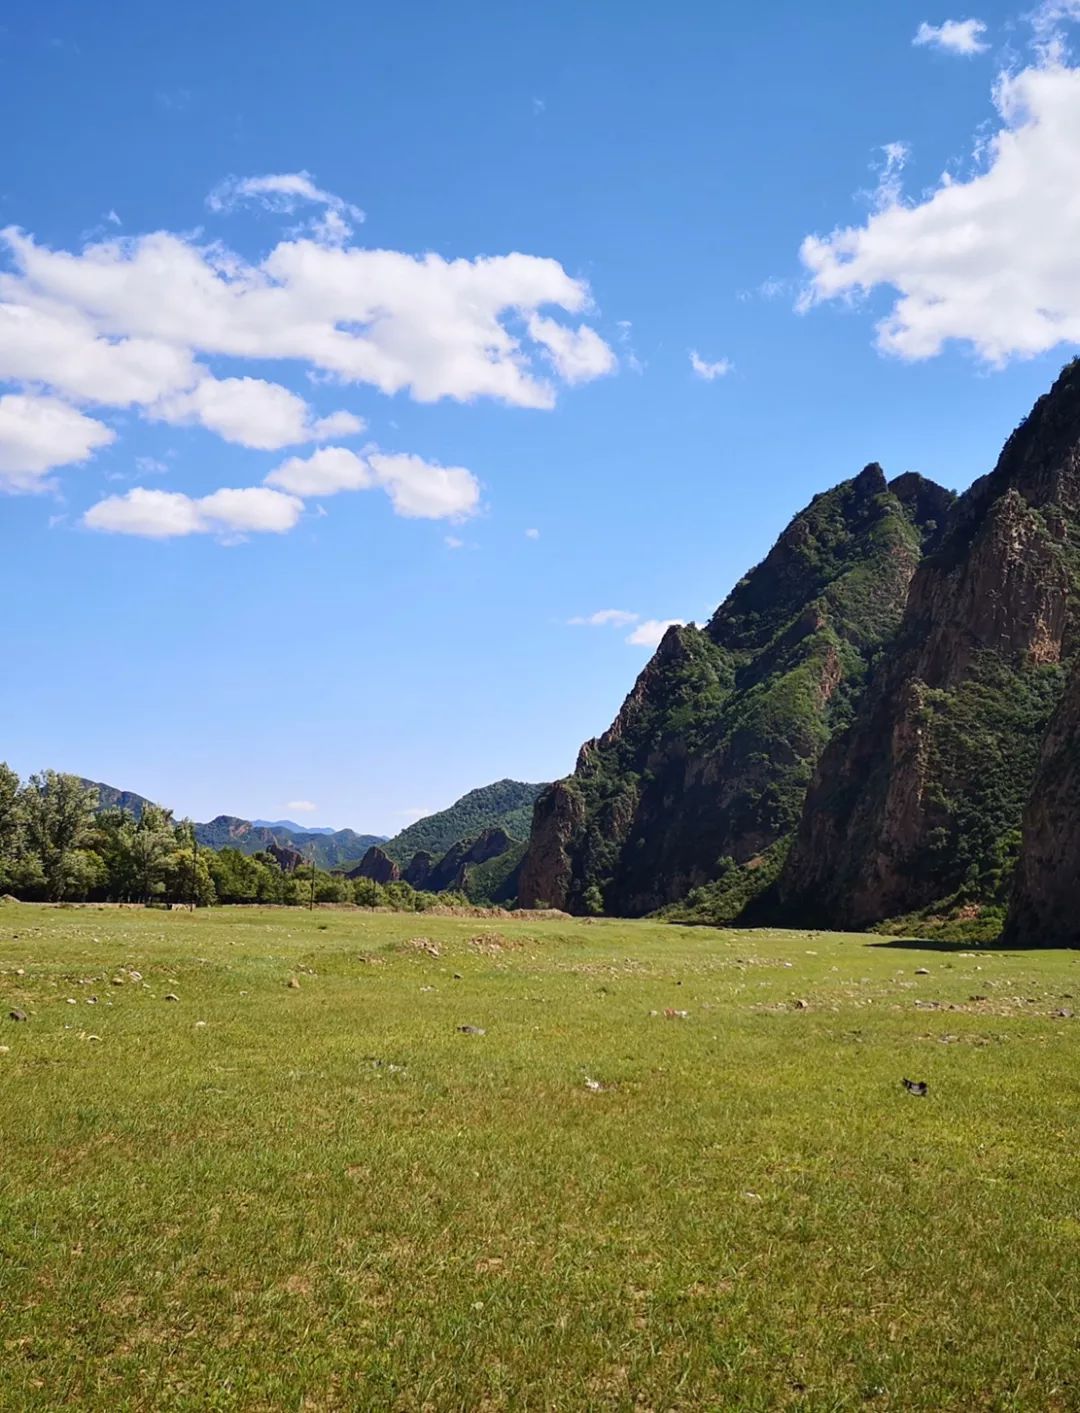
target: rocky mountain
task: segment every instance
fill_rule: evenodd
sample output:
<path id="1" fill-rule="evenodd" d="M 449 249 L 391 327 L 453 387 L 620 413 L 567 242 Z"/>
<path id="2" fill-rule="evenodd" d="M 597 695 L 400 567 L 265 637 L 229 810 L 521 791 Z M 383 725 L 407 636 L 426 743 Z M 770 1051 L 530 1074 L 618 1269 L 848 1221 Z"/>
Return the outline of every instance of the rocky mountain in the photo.
<path id="1" fill-rule="evenodd" d="M 402 872 L 397 863 L 388 857 L 381 847 L 374 845 L 367 850 L 359 864 L 345 875 L 351 879 L 365 878 L 381 885 L 399 881 Z"/>
<path id="2" fill-rule="evenodd" d="M 273 821 L 262 819 L 251 820 L 253 826 L 277 831 L 283 830 L 293 834 L 320 835 L 333 835 L 336 831 L 331 827 L 315 827 L 302 825 L 290 820 L 283 820 Z"/>
<path id="3" fill-rule="evenodd" d="M 249 854 L 267 850 L 272 843 L 298 851 L 308 860 L 314 858 L 318 867 L 325 869 L 339 868 L 357 859 L 372 845 L 382 841 L 380 836 L 359 834 L 348 828 L 328 835 L 297 833 L 285 829 L 258 827 L 250 821 L 222 814 L 207 823 L 196 824 L 195 831 L 200 844 L 216 850 L 227 846 Z"/>
<path id="4" fill-rule="evenodd" d="M 1080 870 L 1076 867 L 1080 851 L 1080 668 L 1072 674 L 1043 741 L 1035 781 L 1024 812 L 1021 849 L 1003 941 L 1011 946 L 1080 946 Z"/>
<path id="5" fill-rule="evenodd" d="M 1075 694 L 1042 744 L 1077 646 L 1080 599 L 1080 364 L 1070 364 L 1005 445 L 994 472 L 973 484 L 953 509 L 945 537 L 924 560 L 913 579 L 902 625 L 851 726 L 830 744 L 808 796 L 795 841 L 779 881 L 774 917 L 858 928 L 888 918 L 958 906 L 1002 908 L 1008 898 L 1024 808 L 1038 771 L 1039 785 L 1026 814 L 1028 839 L 1011 927 L 1018 935 L 1058 912 L 1068 884 L 1050 884 L 1049 870 L 1066 858 L 1056 820 L 1067 811 L 1073 782 L 1069 765 Z"/>
<path id="6" fill-rule="evenodd" d="M 500 827 L 485 829 L 477 838 L 458 841 L 431 869 L 424 887 L 429 891 L 463 891 L 471 869 L 505 853 L 515 842 L 507 832 Z"/>
<path id="7" fill-rule="evenodd" d="M 816 499 L 789 524 L 766 559 L 738 583 L 704 630 L 691 625 L 670 629 L 607 732 L 582 746 L 574 773 L 545 790 L 536 803 L 528 850 L 520 866 L 519 902 L 638 916 L 705 888 L 712 916 L 733 916 L 768 885 L 779 870 L 819 756 L 831 736 L 849 723 L 860 702 L 872 663 L 898 630 L 912 576 L 927 546 L 935 544 L 954 497 L 918 475 L 888 481 L 875 463 Z"/>
<path id="8" fill-rule="evenodd" d="M 428 851 L 420 850 L 415 853 L 407 866 L 401 873 L 402 880 L 419 890 L 425 889 L 436 861 L 435 857 Z"/>
<path id="9" fill-rule="evenodd" d="M 439 859 L 458 841 L 474 838 L 487 829 L 501 828 L 512 838 L 523 839 L 528 835 L 534 801 L 546 786 L 504 779 L 469 792 L 448 808 L 417 821 L 383 844 L 384 851 L 404 868 L 418 852 L 425 852 Z"/>
<path id="10" fill-rule="evenodd" d="M 99 812 L 118 809 L 129 814 L 138 821 L 146 807 L 154 805 L 152 801 L 138 794 L 80 777 L 80 783 L 85 787 L 96 790 L 98 799 L 97 808 Z"/>

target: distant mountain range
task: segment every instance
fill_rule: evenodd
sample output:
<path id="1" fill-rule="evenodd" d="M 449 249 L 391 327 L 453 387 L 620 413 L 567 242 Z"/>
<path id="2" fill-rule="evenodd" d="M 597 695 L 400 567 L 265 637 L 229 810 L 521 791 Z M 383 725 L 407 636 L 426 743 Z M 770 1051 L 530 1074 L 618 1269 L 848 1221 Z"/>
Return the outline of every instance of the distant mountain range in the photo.
<path id="1" fill-rule="evenodd" d="M 228 846 L 248 855 L 266 850 L 272 844 L 298 851 L 324 869 L 354 868 L 374 845 L 382 846 L 389 858 L 405 867 L 418 852 L 426 851 L 438 859 L 463 840 L 472 840 L 487 830 L 503 830 L 515 843 L 528 837 L 532 816 L 532 804 L 546 785 L 503 780 L 470 792 L 446 809 L 416 822 L 388 841 L 385 836 L 359 833 L 351 829 L 307 828 L 288 820 L 270 821 L 220 815 L 205 823 L 195 823 L 195 835 L 201 846 L 217 850 Z M 151 801 L 145 796 L 84 778 L 83 784 L 98 791 L 99 809 L 123 809 L 138 819 Z"/>
<path id="2" fill-rule="evenodd" d="M 385 836 L 358 833 L 350 829 L 334 830 L 326 828 L 307 829 L 287 821 L 271 822 L 246 820 L 239 817 L 220 815 L 208 822 L 195 824 L 196 837 L 201 846 L 216 849 L 231 847 L 247 855 L 266 850 L 271 843 L 296 849 L 307 858 L 313 857 L 320 868 L 331 869 L 355 862 L 373 845 L 384 842 Z M 153 803 L 146 797 L 102 783 L 84 779 L 82 783 L 98 791 L 99 809 L 123 809 L 138 819 L 145 807 Z"/>

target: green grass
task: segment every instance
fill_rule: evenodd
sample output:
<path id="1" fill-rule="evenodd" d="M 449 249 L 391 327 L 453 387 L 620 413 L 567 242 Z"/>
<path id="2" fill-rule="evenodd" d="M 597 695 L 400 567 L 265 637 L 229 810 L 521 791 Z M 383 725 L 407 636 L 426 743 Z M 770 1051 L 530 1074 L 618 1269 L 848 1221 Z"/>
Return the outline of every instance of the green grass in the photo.
<path id="1" fill-rule="evenodd" d="M 0 1138 L 0 1407 L 6 1410 L 713 1409 L 1069 1410 L 1080 1407 L 1080 1162 L 1080 1022 L 1053 1013 L 1080 1008 L 1080 958 L 1069 952 L 1013 954 L 898 946 L 876 936 L 695 930 L 657 924 L 224 909 L 198 915 L 0 906 Z M 900 1077 L 928 1080 L 929 1098 L 909 1098 Z"/>

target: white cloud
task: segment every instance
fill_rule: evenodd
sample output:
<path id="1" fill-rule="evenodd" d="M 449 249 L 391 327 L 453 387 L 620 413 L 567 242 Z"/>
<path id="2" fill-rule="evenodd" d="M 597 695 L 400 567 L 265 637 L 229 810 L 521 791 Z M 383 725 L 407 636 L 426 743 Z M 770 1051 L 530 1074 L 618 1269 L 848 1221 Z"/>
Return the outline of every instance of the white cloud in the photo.
<path id="1" fill-rule="evenodd" d="M 1064 63 L 1067 58 L 1068 48 L 1063 25 L 1080 21 L 1080 0 L 1043 0 L 1043 3 L 1025 17 L 1031 23 L 1033 34 L 1033 46 L 1041 62 L 1049 65 Z"/>
<path id="2" fill-rule="evenodd" d="M 281 464 L 266 477 L 266 484 L 300 496 L 329 496 L 341 491 L 366 489 L 374 485 L 374 478 L 366 461 L 351 450 L 340 447 L 327 447 L 320 449 L 307 458 L 293 457 Z"/>
<path id="3" fill-rule="evenodd" d="M 136 470 L 142 475 L 161 475 L 166 474 L 169 468 L 165 462 L 149 456 L 136 456 L 135 461 Z"/>
<path id="4" fill-rule="evenodd" d="M 911 152 L 910 146 L 902 141 L 894 141 L 883 145 L 880 149 L 884 159 L 877 165 L 878 180 L 875 190 L 868 194 L 872 206 L 875 211 L 885 210 L 899 203 L 902 198 L 902 172 L 910 160 Z"/>
<path id="5" fill-rule="evenodd" d="M 994 364 L 1080 341 L 1080 263 L 1076 259 L 1080 230 L 1080 70 L 1050 61 L 999 78 L 993 94 L 1002 126 L 985 144 L 983 167 L 966 181 L 945 178 L 927 198 L 910 205 L 896 201 L 871 215 L 864 225 L 837 229 L 825 237 L 807 236 L 800 253 L 810 278 L 799 304 L 801 310 L 836 298 L 849 301 L 883 286 L 896 290 L 895 302 L 876 328 L 878 348 L 906 359 L 934 357 L 950 341 L 968 342 L 983 359 Z"/>
<path id="6" fill-rule="evenodd" d="M 61 310 L 66 321 L 78 320 L 104 338 L 146 340 L 182 352 L 251 359 L 297 360 L 315 372 L 345 382 L 369 384 L 388 394 L 407 390 L 417 402 L 488 397 L 516 406 L 551 407 L 557 394 L 549 378 L 538 373 L 536 361 L 550 362 L 565 382 L 581 382 L 613 368 L 615 355 L 588 325 L 573 330 L 536 313 L 547 305 L 575 314 L 590 306 L 589 290 L 553 260 L 521 254 L 453 260 L 357 247 L 329 248 L 310 239 L 283 240 L 259 264 L 249 264 L 221 246 L 199 247 L 190 239 L 166 232 L 90 245 L 79 254 L 50 250 L 11 226 L 1 233 L 18 271 L 0 276 L 0 298 L 42 312 Z M 520 336 L 521 319 L 530 341 Z"/>
<path id="7" fill-rule="evenodd" d="M 62 395 L 89 402 L 121 407 L 150 403 L 166 393 L 190 387 L 198 375 L 190 351 L 154 339 L 101 337 L 91 317 L 57 299 L 31 304 L 18 302 L 17 280 L 0 276 L 0 290 L 15 297 L 0 304 L 0 380 L 46 385 Z"/>
<path id="8" fill-rule="evenodd" d="M 366 384 L 390 395 L 406 391 L 415 401 L 494 399 L 515 407 L 550 408 L 560 385 L 582 383 L 614 369 L 615 354 L 589 324 L 563 325 L 551 313 L 581 315 L 592 306 L 589 288 L 552 259 L 524 254 L 455 259 L 360 247 L 350 242 L 360 209 L 319 187 L 307 172 L 229 179 L 207 198 L 215 212 L 249 201 L 281 214 L 314 207 L 306 235 L 294 230 L 259 261 L 249 262 L 221 244 L 166 231 L 128 238 L 115 233 L 74 250 L 50 249 L 14 226 L 0 232 L 7 258 L 0 272 L 0 472 L 5 490 L 39 489 L 46 470 L 83 460 L 116 433 L 69 403 L 134 410 L 147 420 L 202 427 L 235 444 L 263 451 L 349 437 L 365 430 L 362 419 L 343 409 L 321 416 L 288 386 L 219 365 L 229 359 L 297 364 L 313 383 Z M 164 535 L 231 529 L 288 528 L 262 522 L 264 513 L 295 522 L 301 496 L 379 484 L 402 516 L 457 519 L 477 511 L 481 487 L 469 470 L 370 448 L 359 458 L 335 446 L 336 463 L 293 457 L 258 487 L 198 499 L 140 488 L 92 507 L 87 524 Z"/>
<path id="9" fill-rule="evenodd" d="M 310 429 L 312 438 L 316 440 L 328 440 L 335 437 L 342 437 L 359 434 L 365 430 L 366 424 L 364 420 L 347 411 L 339 410 L 312 422 Z"/>
<path id="10" fill-rule="evenodd" d="M 196 501 L 182 493 L 136 488 L 121 496 L 109 497 L 90 508 L 83 517 L 84 524 L 93 529 L 156 538 L 166 538 L 196 533 L 204 529 L 198 510 Z"/>
<path id="11" fill-rule="evenodd" d="M 353 223 L 359 224 L 365 220 L 365 214 L 360 208 L 317 186 L 310 173 L 302 171 L 297 173 L 277 174 L 246 178 L 230 177 L 218 185 L 207 197 L 207 207 L 216 212 L 229 211 L 244 202 L 253 202 L 268 210 L 281 213 L 292 213 L 304 204 L 313 204 L 325 208 L 312 224 L 315 235 L 326 244 L 341 245 L 353 232 Z"/>
<path id="12" fill-rule="evenodd" d="M 647 620 L 639 624 L 626 638 L 626 642 L 631 645 L 655 648 L 660 642 L 669 628 L 682 625 L 684 620 L 672 619 L 670 620 Z"/>
<path id="13" fill-rule="evenodd" d="M 290 811 L 301 813 L 313 813 L 317 811 L 318 807 L 315 803 L 304 800 L 293 801 L 288 802 L 285 808 Z"/>
<path id="14" fill-rule="evenodd" d="M 616 365 L 615 356 L 611 349 L 592 329 L 583 324 L 575 331 L 550 318 L 535 314 L 529 318 L 528 326 L 531 337 L 545 348 L 548 356 L 560 377 L 571 384 L 596 378 L 612 371 Z"/>
<path id="15" fill-rule="evenodd" d="M 448 549 L 455 551 L 464 548 L 465 542 L 459 537 L 452 535 L 448 535 L 444 537 L 444 543 Z"/>
<path id="16" fill-rule="evenodd" d="M 54 468 L 84 462 L 96 450 L 111 443 L 115 437 L 113 429 L 54 398 L 16 394 L 0 395 L 0 490 L 19 492 L 34 491 L 46 488 L 45 474 Z"/>
<path id="17" fill-rule="evenodd" d="M 917 46 L 929 46 L 951 53 L 968 56 L 984 52 L 990 47 L 983 39 L 987 26 L 979 19 L 970 18 L 962 21 L 947 19 L 940 25 L 933 25 L 925 21 L 921 23 L 912 42 Z"/>
<path id="18" fill-rule="evenodd" d="M 718 378 L 725 376 L 733 370 L 734 365 L 729 359 L 724 358 L 711 362 L 703 360 L 696 350 L 691 350 L 689 356 L 692 369 L 695 375 L 706 381 L 712 381 Z"/>
<path id="19" fill-rule="evenodd" d="M 299 499 L 268 488 L 223 489 L 201 498 L 192 498 L 182 493 L 136 488 L 121 496 L 110 497 L 89 508 L 82 521 L 91 529 L 161 539 L 200 533 L 241 534 L 252 532 L 284 533 L 295 526 L 304 507 Z"/>
<path id="20" fill-rule="evenodd" d="M 588 615 L 574 617 L 567 621 L 572 626 L 613 627 L 624 627 L 636 622 L 641 618 L 639 614 L 616 609 L 603 609 Z"/>
<path id="21" fill-rule="evenodd" d="M 314 452 L 310 457 L 291 457 L 266 476 L 266 484 L 302 496 L 329 496 L 339 492 L 379 487 L 387 493 L 397 514 L 409 518 L 464 520 L 474 513 L 479 505 L 480 485 L 475 476 L 465 468 L 440 466 L 413 455 L 384 453 L 370 446 L 363 457 L 343 447 L 327 447 Z"/>
<path id="22" fill-rule="evenodd" d="M 364 422 L 347 412 L 336 412 L 323 419 L 313 420 L 310 407 L 303 399 L 281 385 L 252 377 L 217 379 L 209 376 L 202 379 L 191 391 L 160 399 L 150 409 L 151 416 L 173 424 L 199 424 L 230 442 L 257 449 L 271 450 L 333 435 L 345 435 L 362 430 Z"/>
<path id="23" fill-rule="evenodd" d="M 388 493 L 397 514 L 409 518 L 446 518 L 460 520 L 474 514 L 479 505 L 480 487 L 478 480 L 470 471 L 461 467 L 446 467 L 426 461 L 415 455 L 372 452 L 368 459 L 376 480 Z"/>
<path id="24" fill-rule="evenodd" d="M 540 539 L 540 529 L 529 527 L 524 532 L 526 538 L 534 541 Z"/>

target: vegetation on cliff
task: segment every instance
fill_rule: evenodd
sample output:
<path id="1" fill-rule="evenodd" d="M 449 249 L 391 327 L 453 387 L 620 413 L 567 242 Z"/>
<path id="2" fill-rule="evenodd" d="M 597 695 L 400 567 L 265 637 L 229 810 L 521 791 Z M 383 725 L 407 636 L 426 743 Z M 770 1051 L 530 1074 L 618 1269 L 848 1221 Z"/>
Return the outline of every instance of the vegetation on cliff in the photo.
<path id="1" fill-rule="evenodd" d="M 487 829 L 501 828 L 512 838 L 523 839 L 528 836 L 534 802 L 546 785 L 504 779 L 467 793 L 446 809 L 427 816 L 404 829 L 382 845 L 384 852 L 402 867 L 407 866 L 417 852 L 424 851 L 439 859 L 454 845 L 465 839 L 473 839 Z"/>
<path id="2" fill-rule="evenodd" d="M 909 474 L 889 484 L 874 464 L 856 477 L 819 496 L 791 522 L 767 558 L 738 584 L 704 630 L 691 625 L 670 629 L 607 733 L 582 747 L 574 775 L 552 787 L 537 803 L 530 847 L 521 870 L 520 898 L 527 904 L 545 902 L 577 912 L 640 914 L 693 896 L 692 911 L 719 921 L 735 915 L 773 879 L 785 843 L 796 826 L 810 778 L 826 741 L 850 720 L 875 657 L 900 622 L 908 585 L 926 543 L 933 543 L 953 498 L 934 484 Z"/>

